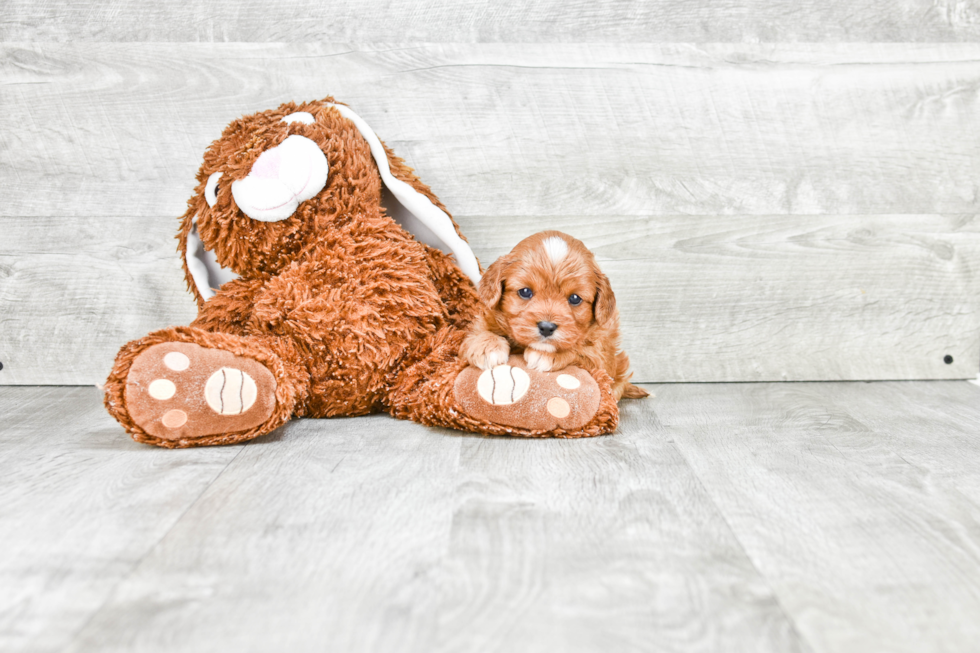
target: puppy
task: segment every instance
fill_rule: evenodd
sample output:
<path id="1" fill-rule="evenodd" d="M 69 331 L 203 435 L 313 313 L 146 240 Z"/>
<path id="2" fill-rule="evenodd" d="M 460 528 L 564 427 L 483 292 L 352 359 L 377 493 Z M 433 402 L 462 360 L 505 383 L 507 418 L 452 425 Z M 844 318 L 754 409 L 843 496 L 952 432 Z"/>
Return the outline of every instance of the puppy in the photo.
<path id="1" fill-rule="evenodd" d="M 522 352 L 529 368 L 544 372 L 559 370 L 569 365 L 576 365 L 587 370 L 604 369 L 613 380 L 612 391 L 616 399 L 646 397 L 648 393 L 628 382 L 629 358 L 620 349 L 619 317 L 614 295 L 607 278 L 598 267 L 592 254 L 579 240 L 558 231 L 546 231 L 529 237 L 519 243 L 513 250 L 490 265 L 480 282 L 479 293 L 485 309 L 473 322 L 461 348 L 461 354 L 472 365 L 485 370 L 506 363 L 512 350 Z"/>

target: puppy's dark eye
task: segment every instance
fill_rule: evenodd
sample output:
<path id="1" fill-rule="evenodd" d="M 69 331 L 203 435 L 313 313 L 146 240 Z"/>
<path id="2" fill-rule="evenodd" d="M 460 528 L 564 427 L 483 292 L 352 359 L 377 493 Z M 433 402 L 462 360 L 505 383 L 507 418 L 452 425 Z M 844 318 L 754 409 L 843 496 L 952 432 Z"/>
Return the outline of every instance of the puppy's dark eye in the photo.
<path id="1" fill-rule="evenodd" d="M 518 289 L 518 294 L 521 298 L 526 299 L 530 299 L 533 295 L 533 291 L 529 288 L 524 288 Z"/>
<path id="2" fill-rule="evenodd" d="M 571 294 L 568 299 L 569 303 L 574 306 L 581 304 L 582 298 L 576 294 Z"/>

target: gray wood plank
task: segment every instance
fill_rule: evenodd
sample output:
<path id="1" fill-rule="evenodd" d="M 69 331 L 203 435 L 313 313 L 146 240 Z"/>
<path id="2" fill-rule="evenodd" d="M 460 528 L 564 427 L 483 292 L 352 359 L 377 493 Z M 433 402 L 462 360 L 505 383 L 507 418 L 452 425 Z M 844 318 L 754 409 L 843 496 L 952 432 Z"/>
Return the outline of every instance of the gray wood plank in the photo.
<path id="1" fill-rule="evenodd" d="M 241 446 L 177 452 L 154 449 L 132 442 L 102 408 L 100 393 L 94 388 L 0 388 L 0 567 L 0 648 L 4 651 L 61 651 L 111 594 L 117 583 L 131 572 L 238 453 Z"/>
<path id="2" fill-rule="evenodd" d="M 195 317 L 197 308 L 185 285 L 174 237 L 177 223 L 176 219 L 4 218 L 4 242 L 0 249 L 0 306 L 5 307 L 0 318 L 0 384 L 102 384 L 121 345 L 153 330 L 176 324 L 187 324 Z"/>
<path id="3" fill-rule="evenodd" d="M 578 441 L 525 441 L 467 438 L 463 442 L 452 532 L 442 584 L 446 596 L 438 610 L 440 627 L 430 651 L 791 651 L 810 650 L 734 539 L 723 515 L 716 510 L 658 418 L 655 400 L 623 403 L 623 421 L 615 437 Z"/>
<path id="4" fill-rule="evenodd" d="M 910 396 L 898 387 L 932 387 L 922 384 L 852 384 L 838 386 L 831 401 L 822 384 L 683 385 L 655 387 L 658 416 L 743 545 L 754 564 L 769 581 L 781 605 L 815 651 L 974 651 L 980 634 L 980 504 L 940 476 L 905 459 L 906 441 L 917 440 L 919 452 L 933 446 L 971 454 L 958 434 L 950 434 L 948 417 L 935 412 L 914 423 L 879 422 Z M 976 405 L 978 390 L 963 382 L 938 385 L 934 400 L 955 411 L 964 411 L 964 400 Z M 862 406 L 860 420 L 850 412 L 854 404 Z"/>
<path id="5" fill-rule="evenodd" d="M 613 284 L 622 316 L 623 341 L 639 381 L 829 380 L 833 379 L 975 378 L 980 352 L 980 293 L 973 263 L 980 259 L 980 220 L 973 216 L 613 216 L 600 220 L 590 216 L 523 218 L 476 216 L 459 218 L 480 259 L 487 265 L 529 233 L 556 227 L 580 238 L 594 250 Z M 0 384 L 101 384 L 120 345 L 155 329 L 192 320 L 196 309 L 185 289 L 172 238 L 175 220 L 134 218 L 6 219 L 5 250 L 0 253 L 0 305 L 22 308 L 0 315 Z"/>
<path id="6" fill-rule="evenodd" d="M 940 482 L 967 496 L 980 508 L 980 475 L 977 471 L 977 462 L 980 458 L 980 388 L 974 383 L 891 383 L 868 386 L 860 393 L 849 393 L 849 386 L 841 384 L 826 384 L 814 388 L 834 404 L 846 405 L 849 413 L 873 430 L 881 443 L 913 467 L 924 483 Z M 931 434 L 941 424 L 941 438 Z M 890 410 L 880 410 L 882 405 L 888 405 Z"/>
<path id="7" fill-rule="evenodd" d="M 774 599 L 656 419 L 651 404 L 632 403 L 625 407 L 623 424 L 617 437 L 562 442 L 470 437 L 392 420 L 384 417 L 294 422 L 277 437 L 249 445 L 123 584 L 75 640 L 69 651 L 172 650 L 501 651 L 695 650 L 758 651 L 808 650 Z"/>
<path id="8" fill-rule="evenodd" d="M 596 651 L 609 650 L 972 651 L 980 633 L 980 494 L 975 471 L 980 388 L 965 382 L 855 384 L 678 384 L 649 386 L 654 398 L 624 404 L 622 427 L 615 436 L 583 441 L 535 441 L 472 437 L 391 420 L 386 417 L 297 421 L 265 438 L 239 447 L 170 451 L 134 444 L 103 413 L 96 390 L 89 388 L 0 388 L 0 530 L 0 645 L 5 651 L 202 650 Z"/>
<path id="9" fill-rule="evenodd" d="M 565 228 L 600 249 L 624 305 L 625 340 L 641 381 L 680 381 L 964 377 L 975 373 L 978 351 L 977 291 L 971 281 L 977 230 L 977 114 L 964 90 L 980 83 L 977 44 L 554 46 L 440 45 L 358 50 L 329 45 L 151 44 L 6 45 L 1 50 L 0 173 L 6 192 L 0 215 L 5 236 L 0 255 L 0 300 L 7 309 L 0 318 L 0 383 L 96 383 L 102 380 L 119 345 L 156 327 L 189 322 L 194 312 L 170 253 L 172 217 L 181 214 L 202 151 L 226 122 L 239 114 L 287 100 L 333 93 L 351 103 L 441 194 L 487 262 L 525 235 L 546 227 Z"/>
<path id="10" fill-rule="evenodd" d="M 353 49 L 344 45 L 223 44 L 6 44 L 1 49 L 0 175 L 6 188 L 2 216 L 170 216 L 182 213 L 204 150 L 232 118 L 284 102 L 333 95 L 349 103 L 410 163 L 456 215 L 847 214 L 978 212 L 976 137 L 980 127 L 970 89 L 980 84 L 980 44 L 618 45 L 432 45 Z"/>
<path id="11" fill-rule="evenodd" d="M 295 421 L 271 436 L 249 443 L 236 461 L 184 516 L 81 632 L 68 650 L 295 651 L 411 650 L 428 635 L 434 615 L 428 607 L 440 591 L 435 572 L 444 556 L 451 525 L 453 495 L 461 438 L 380 415 L 361 418 Z"/>
<path id="12" fill-rule="evenodd" d="M 980 36 L 980 13 L 974 3 L 951 0 L 914 0 L 898 3 L 875 0 L 857 0 L 850 2 L 743 0 L 710 3 L 616 0 L 599 4 L 579 0 L 531 2 L 521 0 L 440 2 L 361 0 L 344 0 L 327 3 L 304 0 L 287 0 L 271 4 L 253 0 L 173 4 L 145 4 L 130 0 L 68 2 L 64 0 L 7 0 L 0 22 L 0 40 L 193 41 L 313 41 L 324 40 L 366 42 L 438 41 L 569 42 L 623 41 L 654 42 L 679 41 L 705 42 L 810 41 L 942 41 L 973 40 Z"/>

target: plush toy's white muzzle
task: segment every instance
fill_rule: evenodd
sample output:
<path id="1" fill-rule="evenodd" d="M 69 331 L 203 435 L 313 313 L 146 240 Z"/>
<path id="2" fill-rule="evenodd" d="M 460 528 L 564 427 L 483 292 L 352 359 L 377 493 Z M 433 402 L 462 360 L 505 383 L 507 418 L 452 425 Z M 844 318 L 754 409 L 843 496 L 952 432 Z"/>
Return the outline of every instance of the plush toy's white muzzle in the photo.
<path id="1" fill-rule="evenodd" d="M 243 179 L 232 182 L 232 194 L 239 208 L 250 218 L 265 222 L 281 221 L 291 216 L 301 202 L 313 197 L 323 189 L 326 184 L 329 168 L 325 155 L 313 140 L 294 134 L 285 139 L 280 145 L 263 152 L 253 165 L 249 174 Z"/>

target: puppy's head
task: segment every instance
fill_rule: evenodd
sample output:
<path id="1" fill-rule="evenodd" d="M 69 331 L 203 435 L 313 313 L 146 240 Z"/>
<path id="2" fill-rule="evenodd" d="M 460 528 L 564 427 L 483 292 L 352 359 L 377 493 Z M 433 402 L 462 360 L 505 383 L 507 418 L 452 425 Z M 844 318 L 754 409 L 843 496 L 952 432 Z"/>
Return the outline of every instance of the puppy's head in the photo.
<path id="1" fill-rule="evenodd" d="M 589 335 L 612 321 L 615 314 L 615 300 L 608 279 L 599 269 L 591 252 L 577 239 L 558 231 L 547 231 L 529 237 L 522 241 L 508 254 L 495 261 L 482 277 L 479 290 L 481 299 L 491 311 L 491 316 L 513 340 L 524 347 L 550 352 L 573 349 L 588 339 Z"/>

